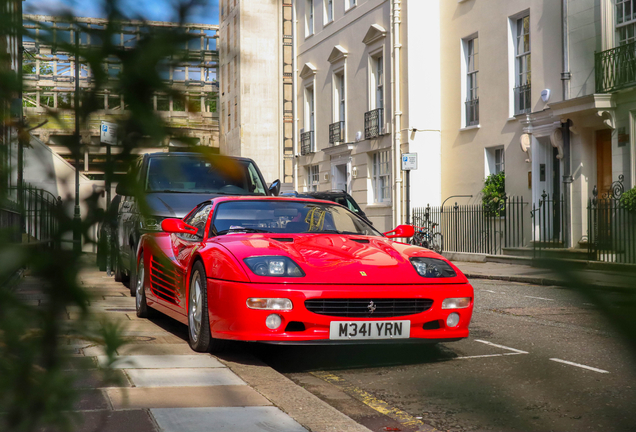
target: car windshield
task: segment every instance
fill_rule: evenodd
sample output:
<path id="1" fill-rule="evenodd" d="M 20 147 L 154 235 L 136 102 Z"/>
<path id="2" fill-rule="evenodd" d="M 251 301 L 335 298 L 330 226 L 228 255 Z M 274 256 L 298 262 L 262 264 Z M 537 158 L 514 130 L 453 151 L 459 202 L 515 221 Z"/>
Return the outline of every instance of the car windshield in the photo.
<path id="1" fill-rule="evenodd" d="M 146 192 L 202 193 L 215 193 L 233 195 L 267 195 L 265 187 L 255 166 L 251 161 L 240 160 L 219 156 L 176 156 L 171 156 L 150 158 L 148 165 L 145 188 Z"/>
<path id="2" fill-rule="evenodd" d="M 253 201 L 233 201 L 220 203 L 215 209 L 211 235 L 221 235 L 234 232 L 302 233 L 349 234 L 355 235 L 378 236 L 382 235 L 363 220 L 343 207 L 326 203 L 279 200 L 255 200 Z"/>

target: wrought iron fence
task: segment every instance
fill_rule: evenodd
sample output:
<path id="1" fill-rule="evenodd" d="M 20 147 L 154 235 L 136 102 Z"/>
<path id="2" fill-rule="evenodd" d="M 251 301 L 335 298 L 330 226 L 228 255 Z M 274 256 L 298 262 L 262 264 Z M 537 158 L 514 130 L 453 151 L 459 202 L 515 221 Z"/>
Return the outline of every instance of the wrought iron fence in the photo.
<path id="1" fill-rule="evenodd" d="M 527 113 L 531 111 L 531 84 L 526 84 L 514 88 L 515 115 L 520 114 Z"/>
<path id="2" fill-rule="evenodd" d="M 329 142 L 332 146 L 336 143 L 344 142 L 344 127 L 345 121 L 339 121 L 329 125 Z"/>
<path id="3" fill-rule="evenodd" d="M 465 101 L 466 115 L 466 125 L 468 126 L 479 125 L 479 99 L 477 98 L 475 99 Z"/>
<path id="4" fill-rule="evenodd" d="M 623 45 L 604 51 L 595 54 L 595 71 L 596 93 L 606 93 L 615 91 L 636 85 L 636 41 L 628 44 Z"/>
<path id="5" fill-rule="evenodd" d="M 41 243 L 53 247 L 60 247 L 53 241 L 57 239 L 57 234 L 59 231 L 59 217 L 62 203 L 60 197 L 57 198 L 49 192 L 35 187 L 31 185 L 25 184 L 20 191 L 16 188 L 12 188 L 13 191 L 17 191 L 18 202 L 22 207 L 16 207 L 15 212 L 18 216 L 12 215 L 14 227 L 17 225 L 19 234 L 13 239 L 17 242 L 30 243 Z"/>
<path id="6" fill-rule="evenodd" d="M 369 139 L 374 138 L 380 136 L 383 132 L 383 108 L 379 108 L 366 112 L 364 117 L 365 125 L 365 139 Z"/>
<path id="7" fill-rule="evenodd" d="M 487 209 L 481 204 L 438 207 L 413 208 L 413 217 L 432 223 L 438 224 L 435 231 L 442 233 L 444 240 L 444 249 L 447 251 L 489 254 L 493 255 L 502 254 L 504 248 L 522 247 L 527 246 L 527 238 L 524 228 L 528 220 L 528 209 L 529 203 L 524 201 L 522 197 L 506 197 L 497 212 Z"/>
<path id="8" fill-rule="evenodd" d="M 7 202 L 0 205 L 0 232 L 3 233 L 3 238 L 12 243 L 19 243 L 21 240 L 21 216 L 16 204 L 9 202 Z"/>
<path id="9" fill-rule="evenodd" d="M 552 196 L 543 191 L 538 203 L 533 203 L 532 214 L 533 225 L 532 230 L 533 248 L 535 257 L 540 256 L 543 250 L 548 249 L 565 248 L 564 236 L 566 228 L 565 207 L 565 202 L 562 195 Z"/>
<path id="10" fill-rule="evenodd" d="M 609 190 L 599 198 L 597 188 L 594 188 L 593 197 L 588 200 L 588 250 L 593 259 L 606 262 L 636 264 L 636 213 L 624 207 L 621 203 L 620 199 L 624 190 L 622 174 L 618 181 L 614 182 Z"/>
<path id="11" fill-rule="evenodd" d="M 314 131 L 309 131 L 307 132 L 301 133 L 301 155 L 305 155 L 316 151 L 315 150 L 313 143 L 314 143 L 313 132 Z"/>

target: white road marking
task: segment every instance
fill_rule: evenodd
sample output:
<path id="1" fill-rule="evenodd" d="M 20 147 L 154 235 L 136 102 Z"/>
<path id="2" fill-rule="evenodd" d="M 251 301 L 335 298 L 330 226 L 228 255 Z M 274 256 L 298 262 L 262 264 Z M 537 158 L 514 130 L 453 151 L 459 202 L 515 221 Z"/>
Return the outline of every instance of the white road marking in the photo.
<path id="1" fill-rule="evenodd" d="M 495 291 L 489 290 L 482 290 L 484 291 L 492 293 L 497 293 Z"/>
<path id="2" fill-rule="evenodd" d="M 551 361 L 553 361 L 574 366 L 593 371 L 600 373 L 611 373 L 608 371 L 604 370 L 572 362 L 560 359 L 554 358 L 550 358 Z"/>
<path id="3" fill-rule="evenodd" d="M 528 354 L 528 352 L 508 347 L 501 345 L 495 344 L 487 341 L 481 340 L 476 340 L 474 341 L 478 342 L 492 346 L 508 350 L 521 354 Z"/>
<path id="4" fill-rule="evenodd" d="M 468 359 L 479 358 L 498 357 L 507 356 L 520 355 L 524 353 L 504 353 L 500 354 L 493 354 L 485 355 L 465 356 L 453 358 L 456 359 Z"/>
<path id="5" fill-rule="evenodd" d="M 525 296 L 523 297 L 530 298 L 543 300 L 550 301 L 554 301 L 554 299 L 545 298 L 539 297 L 529 296 Z"/>

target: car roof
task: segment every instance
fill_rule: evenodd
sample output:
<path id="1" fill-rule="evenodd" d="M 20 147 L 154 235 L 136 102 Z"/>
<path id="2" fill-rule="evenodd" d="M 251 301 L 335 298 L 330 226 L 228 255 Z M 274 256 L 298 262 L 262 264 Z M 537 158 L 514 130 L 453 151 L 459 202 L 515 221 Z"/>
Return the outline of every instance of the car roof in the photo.
<path id="1" fill-rule="evenodd" d="M 206 154 L 194 152 L 168 152 L 170 153 L 162 152 L 155 152 L 153 153 L 145 153 L 149 157 L 173 157 L 177 156 L 180 157 L 187 156 L 191 157 L 193 156 L 197 157 L 204 156 L 208 156 Z M 216 157 L 238 160 L 243 161 L 249 161 L 253 162 L 252 158 L 239 157 L 222 155 L 218 154 L 213 154 L 209 156 Z"/>
<path id="2" fill-rule="evenodd" d="M 330 201 L 325 201 L 325 200 L 301 197 L 277 196 L 251 196 L 247 195 L 241 196 L 237 195 L 235 196 L 220 196 L 212 198 L 209 200 L 204 201 L 204 203 L 213 201 L 217 203 L 221 202 L 236 201 L 282 201 L 287 202 L 291 201 L 298 202 L 313 202 L 321 204 L 329 203 L 331 205 L 335 205 L 343 207 L 341 204 Z"/>

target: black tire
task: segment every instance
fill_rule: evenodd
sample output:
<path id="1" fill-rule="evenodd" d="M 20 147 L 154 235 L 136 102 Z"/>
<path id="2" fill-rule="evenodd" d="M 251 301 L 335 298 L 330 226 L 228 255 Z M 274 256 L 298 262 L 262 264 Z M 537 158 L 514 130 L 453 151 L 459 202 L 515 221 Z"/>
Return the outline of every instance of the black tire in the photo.
<path id="1" fill-rule="evenodd" d="M 145 269 L 143 255 L 139 261 L 138 267 L 136 273 L 137 276 L 134 284 L 136 288 L 135 287 L 136 307 L 136 315 L 141 318 L 151 318 L 154 314 L 154 310 L 147 305 L 145 293 Z"/>
<path id="2" fill-rule="evenodd" d="M 188 295 L 188 327 L 189 345 L 194 351 L 201 352 L 221 352 L 225 347 L 226 342 L 222 340 L 212 338 L 210 328 L 208 310 L 207 280 L 203 264 L 199 261 L 196 261 L 192 269 Z"/>
<path id="3" fill-rule="evenodd" d="M 113 255 L 113 265 L 112 263 L 114 270 L 114 280 L 117 282 L 123 282 L 121 267 L 119 263 L 119 254 L 115 252 Z"/>
<path id="4" fill-rule="evenodd" d="M 136 296 L 136 280 L 137 282 L 136 274 L 137 266 L 136 247 L 132 247 L 130 253 L 130 268 L 128 280 L 129 284 L 128 285 L 132 297 Z"/>

